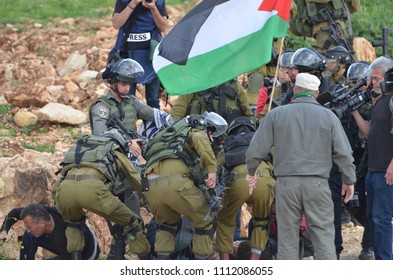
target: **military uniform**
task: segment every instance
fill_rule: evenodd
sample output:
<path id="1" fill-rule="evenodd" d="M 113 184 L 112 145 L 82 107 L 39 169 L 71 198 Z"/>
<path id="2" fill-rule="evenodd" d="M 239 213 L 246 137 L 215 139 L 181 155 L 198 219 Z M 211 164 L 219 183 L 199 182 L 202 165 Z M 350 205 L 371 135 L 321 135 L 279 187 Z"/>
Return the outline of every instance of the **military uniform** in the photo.
<path id="1" fill-rule="evenodd" d="M 205 222 L 204 219 L 208 211 L 208 207 L 207 202 L 201 190 L 196 187 L 190 173 L 190 167 L 185 164 L 182 160 L 176 157 L 155 161 L 151 158 L 147 157 L 146 169 L 145 173 L 148 180 L 149 188 L 145 195 L 148 202 L 149 208 L 157 219 L 158 227 L 155 243 L 155 250 L 158 256 L 167 256 L 174 251 L 175 245 L 175 237 L 182 215 L 191 221 L 195 231 L 192 242 L 192 248 L 195 258 L 207 258 L 213 251 L 212 238 L 214 231 L 214 221 L 210 215 Z M 205 131 L 191 129 L 184 144 L 184 148 L 196 154 L 200 158 L 202 166 L 209 173 L 216 173 L 217 169 L 216 160 Z"/>
<path id="2" fill-rule="evenodd" d="M 126 128 L 133 131 L 137 132 L 136 123 L 137 119 L 141 119 L 145 121 L 150 121 L 154 122 L 154 109 L 149 106 L 144 104 L 133 96 L 122 97 L 121 102 L 116 101 L 110 89 L 107 95 L 99 98 L 90 108 L 89 114 L 92 134 L 97 135 L 101 135 L 103 132 L 108 130 L 107 122 L 110 116 L 114 114 L 122 121 Z"/>
<path id="3" fill-rule="evenodd" d="M 258 96 L 260 91 L 264 84 L 264 78 L 266 77 L 271 78 L 275 77 L 275 74 L 277 62 L 276 62 L 280 49 L 282 40 L 281 38 L 273 41 L 272 59 L 269 63 L 258 68 L 248 73 L 248 82 L 246 90 L 246 95 L 249 102 L 250 106 L 254 113 L 255 116 L 256 112 L 258 100 Z"/>
<path id="4" fill-rule="evenodd" d="M 245 164 L 241 164 L 235 167 L 231 172 L 231 178 L 235 178 L 233 182 L 227 185 L 224 201 L 224 206 L 222 210 L 217 213 L 217 231 L 216 242 L 218 251 L 228 253 L 232 251 L 232 247 L 234 232 L 236 225 L 236 214 L 245 202 L 252 207 L 252 215 L 254 219 L 254 229 L 251 234 L 251 240 L 250 244 L 252 252 L 260 254 L 265 248 L 269 235 L 268 228 L 269 216 L 273 202 L 274 196 L 274 189 L 275 181 L 272 175 L 272 164 L 262 161 L 257 170 L 257 174 L 261 177 L 258 181 L 256 188 L 251 196 L 249 193 L 249 188 L 246 180 L 247 170 Z"/>
<path id="5" fill-rule="evenodd" d="M 297 13 L 295 16 L 291 16 L 289 28 L 294 35 L 314 38 L 316 42 L 314 47 L 319 50 L 326 50 L 330 47 L 337 44 L 333 41 L 331 37 L 332 34 L 328 31 L 329 23 L 319 12 L 324 8 L 326 8 L 333 19 L 342 30 L 347 38 L 348 36 L 346 31 L 348 17 L 347 10 L 352 13 L 358 11 L 360 8 L 360 0 L 336 0 L 294 0 L 297 7 Z M 347 9 L 344 5 L 344 2 L 347 6 Z"/>
<path id="6" fill-rule="evenodd" d="M 129 239 L 130 251 L 141 256 L 150 252 L 150 246 L 142 231 L 141 219 L 139 215 L 133 212 L 114 195 L 111 192 L 109 186 L 109 178 L 106 178 L 103 173 L 92 167 L 84 166 L 82 161 L 81 167 L 74 167 L 69 169 L 64 179 L 55 188 L 55 193 L 54 197 L 57 209 L 62 215 L 67 223 L 76 226 L 66 228 L 66 236 L 68 241 L 67 248 L 68 252 L 75 251 L 82 251 L 84 243 L 78 227 L 83 221 L 84 209 L 85 209 L 103 217 L 117 224 L 129 227 L 131 229 L 139 229 L 135 233 L 133 237 Z M 139 192 L 141 192 L 141 187 L 140 176 L 126 156 L 119 151 L 115 151 L 117 158 L 116 163 L 120 172 L 125 176 L 131 185 Z"/>
<path id="7" fill-rule="evenodd" d="M 246 116 L 253 120 L 253 114 L 249 106 L 249 102 L 245 93 L 245 90 L 239 82 L 235 80 L 231 80 L 220 85 L 200 92 L 179 96 L 171 110 L 172 119 L 179 119 L 191 114 L 195 114 L 202 115 L 205 111 L 218 113 L 220 115 L 229 123 L 238 116 Z"/>

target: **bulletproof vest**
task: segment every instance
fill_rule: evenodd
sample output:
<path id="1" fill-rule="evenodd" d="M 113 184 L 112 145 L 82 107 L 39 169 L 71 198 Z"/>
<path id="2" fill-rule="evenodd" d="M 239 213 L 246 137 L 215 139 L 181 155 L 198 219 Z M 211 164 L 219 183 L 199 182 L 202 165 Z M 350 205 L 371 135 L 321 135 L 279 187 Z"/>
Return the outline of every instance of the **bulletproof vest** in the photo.
<path id="1" fill-rule="evenodd" d="M 108 181 L 107 185 L 111 192 L 115 195 L 122 193 L 126 188 L 125 184 L 123 184 L 125 177 L 117 166 L 115 150 L 119 148 L 119 146 L 109 138 L 90 135 L 84 135 L 69 150 L 60 164 L 61 168 L 57 173 L 61 174 L 64 179 L 68 171 L 73 168 L 88 167 L 94 168 L 100 172 L 106 177 Z"/>
<path id="2" fill-rule="evenodd" d="M 243 115 L 245 113 L 238 99 L 238 94 L 236 86 L 237 81 L 230 81 L 218 86 L 211 88 L 207 90 L 201 91 L 194 94 L 194 98 L 189 105 L 187 109 L 187 115 L 196 114 L 201 115 L 206 111 L 210 112 L 214 112 L 220 115 L 229 123 L 230 123 L 236 118 Z"/>
<path id="3" fill-rule="evenodd" d="M 181 119 L 172 126 L 158 132 L 153 138 L 149 140 L 142 154 L 146 160 L 146 164 L 142 171 L 142 177 L 145 177 L 146 173 L 153 164 L 165 159 L 176 158 L 180 158 L 189 169 L 191 180 L 201 182 L 206 174 L 206 170 L 202 168 L 198 154 L 193 150 L 191 145 L 187 141 L 188 135 L 192 127 L 183 119 Z"/>
<path id="4" fill-rule="evenodd" d="M 128 130 L 137 131 L 136 124 L 135 125 L 136 117 L 136 111 L 132 109 L 134 108 L 133 103 L 135 97 L 131 96 L 131 98 L 123 98 L 121 103 L 117 102 L 114 98 L 109 98 L 106 96 L 100 96 L 97 100 L 89 109 L 89 116 L 91 128 L 91 131 L 93 131 L 92 109 L 97 103 L 102 102 L 109 108 L 109 116 L 114 114 L 121 120 Z"/>
<path id="5" fill-rule="evenodd" d="M 319 12 L 322 8 L 326 8 L 331 16 L 335 20 L 347 20 L 347 15 L 346 10 L 343 3 L 343 0 L 295 0 L 297 7 L 297 15 L 290 20 L 290 28 L 291 32 L 298 36 L 312 37 L 313 24 L 314 25 L 328 20 L 319 14 Z"/>
<path id="6" fill-rule="evenodd" d="M 233 169 L 236 165 L 243 164 L 246 162 L 246 158 L 245 154 L 250 144 L 251 140 L 255 133 L 255 132 L 244 132 L 242 133 L 228 136 L 225 142 L 224 148 L 225 156 L 225 165 L 229 171 Z"/>

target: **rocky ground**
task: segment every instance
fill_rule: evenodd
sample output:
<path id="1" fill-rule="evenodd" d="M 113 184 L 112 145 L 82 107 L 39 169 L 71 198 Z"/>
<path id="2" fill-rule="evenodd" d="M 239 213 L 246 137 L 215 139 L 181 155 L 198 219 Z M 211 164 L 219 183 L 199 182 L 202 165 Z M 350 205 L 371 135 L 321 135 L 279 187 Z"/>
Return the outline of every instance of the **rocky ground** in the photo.
<path id="1" fill-rule="evenodd" d="M 3 110 L 8 102 L 4 96 L 17 88 L 27 90 L 35 86 L 37 80 L 43 78 L 44 73 L 34 70 L 29 61 L 38 59 L 44 66 L 49 62 L 56 71 L 62 68 L 67 57 L 76 51 L 89 54 L 89 50 L 97 48 L 107 53 L 113 45 L 116 32 L 111 26 L 110 17 L 93 20 L 81 19 L 68 19 L 58 20 L 47 26 L 34 23 L 22 26 L 9 25 L 0 27 L 0 55 L 3 59 L 0 63 L 0 105 Z M 0 116 L 1 123 L 0 130 L 0 157 L 9 157 L 21 153 L 28 147 L 47 149 L 53 146 L 53 155 L 59 163 L 66 149 L 81 135 L 90 133 L 90 128 L 88 124 L 73 126 L 47 122 L 39 122 L 31 128 L 19 128 L 13 120 L 14 116 L 22 108 L 15 106 L 7 112 L 1 111 Z M 344 249 L 341 259 L 356 259 L 361 249 L 360 245 L 363 228 L 348 224 L 343 227 Z M 99 71 L 105 67 L 105 60 L 100 55 L 96 58 L 90 56 L 88 62 L 88 69 Z M 170 26 L 174 25 L 177 20 L 182 17 L 187 6 L 181 7 L 169 7 L 170 17 Z M 97 80 L 88 85 L 79 85 L 81 89 L 87 89 L 99 86 L 102 81 Z M 11 73 L 14 77 L 9 80 L 7 68 L 11 63 L 13 67 Z M 78 109 L 86 112 L 86 107 L 81 106 L 81 102 Z M 35 110 L 34 106 L 24 106 L 29 110 Z"/>

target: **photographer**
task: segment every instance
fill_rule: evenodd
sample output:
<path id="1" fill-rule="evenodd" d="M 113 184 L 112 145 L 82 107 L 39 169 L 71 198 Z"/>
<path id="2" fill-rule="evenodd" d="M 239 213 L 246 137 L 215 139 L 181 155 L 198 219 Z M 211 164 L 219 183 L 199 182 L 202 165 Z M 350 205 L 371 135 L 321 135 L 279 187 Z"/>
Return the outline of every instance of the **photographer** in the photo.
<path id="1" fill-rule="evenodd" d="M 355 141 L 353 147 L 353 151 L 354 163 L 356 167 L 356 172 L 357 178 L 355 186 L 355 190 L 354 199 L 345 205 L 346 209 L 353 217 L 358 222 L 364 227 L 364 230 L 361 243 L 362 249 L 359 255 L 359 260 L 370 260 L 374 259 L 374 252 L 372 246 L 371 228 L 367 218 L 367 199 L 365 187 L 365 179 L 367 171 L 367 161 L 366 138 L 359 130 L 357 126 L 357 132 L 355 136 Z M 366 79 L 370 63 L 366 62 L 355 62 L 350 65 L 347 74 L 347 80 L 346 85 L 353 86 L 359 83 L 362 79 Z M 372 102 L 375 102 L 374 98 L 371 94 L 371 100 L 359 108 L 358 110 L 364 119 L 368 120 L 371 112 Z M 364 91 L 368 88 L 367 84 L 359 88 L 360 91 Z M 353 116 L 350 121 L 354 121 Z"/>
<path id="2" fill-rule="evenodd" d="M 393 60 L 385 57 L 379 57 L 370 65 L 369 70 L 368 78 L 371 82 L 373 89 L 372 95 L 379 96 L 374 102 L 369 122 L 364 120 L 358 111 L 351 113 L 358 124 L 360 130 L 367 138 L 368 165 L 368 169 L 365 181 L 367 196 L 367 215 L 372 231 L 372 240 L 375 257 L 378 260 L 392 260 L 392 230 L 393 200 L 393 146 L 392 121 L 392 112 L 388 105 L 392 101 L 393 88 L 391 85 L 393 82 Z"/>
<path id="3" fill-rule="evenodd" d="M 166 30 L 168 15 L 165 4 L 165 0 L 116 0 L 116 2 L 112 18 L 112 25 L 118 32 L 116 43 L 114 49 L 120 52 L 122 58 L 131 58 L 141 64 L 144 70 L 143 76 L 138 76 L 136 81 L 132 83 L 129 91 L 129 95 L 135 95 L 136 87 L 136 83 L 145 84 L 146 100 L 148 105 L 154 108 L 160 109 L 159 99 L 160 97 L 160 81 L 153 68 L 151 56 L 151 52 L 153 52 L 155 47 L 163 38 L 162 33 Z"/>

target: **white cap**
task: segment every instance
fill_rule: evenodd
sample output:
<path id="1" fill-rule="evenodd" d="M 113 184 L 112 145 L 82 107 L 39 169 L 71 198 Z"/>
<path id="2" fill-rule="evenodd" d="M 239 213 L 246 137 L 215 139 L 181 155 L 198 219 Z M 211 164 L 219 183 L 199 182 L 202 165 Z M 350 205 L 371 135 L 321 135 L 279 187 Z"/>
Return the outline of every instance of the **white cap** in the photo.
<path id="1" fill-rule="evenodd" d="M 313 91 L 317 91 L 321 82 L 320 82 L 319 78 L 314 75 L 313 75 L 306 73 L 300 73 L 296 76 L 296 80 L 295 85 L 299 87 Z"/>

